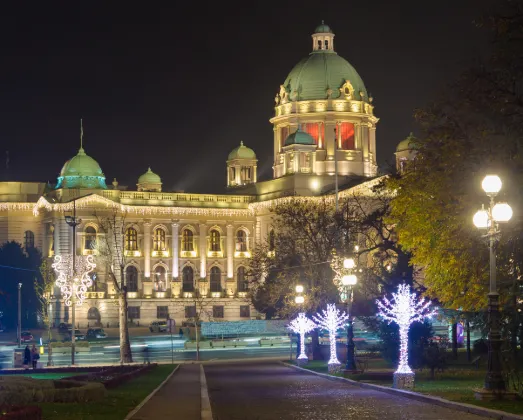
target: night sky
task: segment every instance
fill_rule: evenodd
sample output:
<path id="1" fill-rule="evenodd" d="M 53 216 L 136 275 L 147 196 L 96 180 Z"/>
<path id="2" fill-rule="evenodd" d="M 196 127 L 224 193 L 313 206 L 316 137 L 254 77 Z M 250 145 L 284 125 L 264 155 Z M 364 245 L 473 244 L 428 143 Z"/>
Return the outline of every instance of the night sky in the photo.
<path id="1" fill-rule="evenodd" d="M 204 2 L 194 2 L 190 5 L 155 7 L 153 2 L 118 2 L 61 2 L 61 8 L 50 7 L 48 2 L 29 2 L 23 7 L 2 5 L 0 23 L 2 62 L 0 66 L 0 171 L 11 180 L 54 182 L 65 161 L 75 155 L 79 147 L 80 118 L 84 118 L 84 148 L 102 167 L 109 185 L 115 176 L 120 183 L 134 190 L 137 179 L 149 166 L 162 177 L 164 191 L 223 192 L 226 181 L 226 161 L 229 151 L 242 141 L 257 152 L 260 179 L 270 179 L 272 175 L 273 131 L 268 119 L 273 115 L 274 97 L 292 67 L 310 52 L 312 43 L 310 35 L 322 19 L 333 29 L 335 50 L 356 68 L 374 99 L 375 113 L 380 119 L 377 130 L 377 149 L 379 165 L 384 168 L 391 162 L 396 144 L 416 128 L 412 118 L 413 110 L 437 98 L 438 93 L 478 56 L 489 50 L 487 35 L 471 23 L 492 0 L 395 1 L 385 0 L 346 1 L 213 2 L 211 7 Z M 9 152 L 9 171 L 5 174 L 5 150 Z"/>

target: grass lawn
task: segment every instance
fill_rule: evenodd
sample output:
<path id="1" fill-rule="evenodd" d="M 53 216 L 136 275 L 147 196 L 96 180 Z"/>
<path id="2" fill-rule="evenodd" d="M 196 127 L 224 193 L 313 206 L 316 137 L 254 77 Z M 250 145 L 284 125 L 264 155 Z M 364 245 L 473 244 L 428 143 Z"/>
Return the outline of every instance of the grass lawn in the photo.
<path id="1" fill-rule="evenodd" d="M 43 420 L 59 420 L 63 419 L 74 420 L 123 420 L 130 411 L 132 410 L 171 373 L 176 365 L 158 365 L 149 372 L 118 387 L 107 391 L 107 396 L 104 400 L 97 402 L 81 404 L 71 403 L 44 403 L 40 404 L 43 410 Z"/>

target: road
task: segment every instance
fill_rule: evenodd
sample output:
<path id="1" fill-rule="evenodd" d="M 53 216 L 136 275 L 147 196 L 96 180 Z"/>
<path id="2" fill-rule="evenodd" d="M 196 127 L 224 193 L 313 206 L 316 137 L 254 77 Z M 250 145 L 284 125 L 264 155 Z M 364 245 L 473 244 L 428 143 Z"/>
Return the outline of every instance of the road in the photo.
<path id="1" fill-rule="evenodd" d="M 328 380 L 315 375 L 297 371 L 276 363 L 247 363 L 206 365 L 204 367 L 214 420 L 328 420 L 364 419 L 369 420 L 438 420 L 458 418 L 462 420 L 480 420 L 485 418 L 478 416 L 408 399 L 402 397 Z"/>

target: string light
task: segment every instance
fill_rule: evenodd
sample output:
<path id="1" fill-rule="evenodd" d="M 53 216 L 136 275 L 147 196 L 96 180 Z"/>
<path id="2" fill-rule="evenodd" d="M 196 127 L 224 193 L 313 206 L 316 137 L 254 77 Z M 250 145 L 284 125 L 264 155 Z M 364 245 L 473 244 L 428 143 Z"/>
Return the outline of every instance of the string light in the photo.
<path id="1" fill-rule="evenodd" d="M 57 274 L 56 284 L 60 289 L 64 297 L 64 301 L 67 306 L 73 305 L 72 298 L 74 292 L 75 300 L 75 305 L 79 306 L 82 305 L 86 298 L 86 293 L 89 287 L 93 284 L 90 275 L 97 266 L 94 262 L 93 255 L 81 256 L 76 256 L 75 267 L 75 272 L 73 272 L 73 257 L 70 253 L 65 255 L 55 255 L 52 267 Z"/>
<path id="2" fill-rule="evenodd" d="M 307 360 L 308 358 L 305 352 L 305 334 L 306 334 L 316 328 L 316 325 L 313 321 L 306 317 L 305 313 L 299 313 L 297 317 L 289 323 L 287 327 L 296 333 L 300 335 L 300 354 L 297 358 L 303 360 L 303 359 Z"/>
<path id="3" fill-rule="evenodd" d="M 392 298 L 390 301 L 386 296 L 380 300 L 376 300 L 378 307 L 378 316 L 382 318 L 390 324 L 393 322 L 399 325 L 400 339 L 400 347 L 399 364 L 394 376 L 394 383 L 395 387 L 413 387 L 414 374 L 408 364 L 408 333 L 410 326 L 413 322 L 421 322 L 426 318 L 430 318 L 436 314 L 436 309 L 430 309 L 431 302 L 427 299 L 417 297 L 416 293 L 410 291 L 410 286 L 403 284 L 398 286 L 398 292 L 392 294 Z"/>
<path id="4" fill-rule="evenodd" d="M 317 325 L 328 330 L 329 331 L 330 351 L 330 358 L 328 362 L 329 370 L 335 370 L 330 365 L 340 365 L 336 352 L 336 331 L 344 326 L 349 317 L 346 313 L 341 311 L 336 308 L 335 304 L 327 304 L 327 310 L 322 310 L 321 314 L 318 312 L 313 318 Z"/>

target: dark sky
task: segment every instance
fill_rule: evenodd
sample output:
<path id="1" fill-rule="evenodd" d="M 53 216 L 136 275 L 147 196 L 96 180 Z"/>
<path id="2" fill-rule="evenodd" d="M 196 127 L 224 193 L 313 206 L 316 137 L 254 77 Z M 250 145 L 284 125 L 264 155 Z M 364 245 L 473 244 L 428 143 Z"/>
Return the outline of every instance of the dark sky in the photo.
<path id="1" fill-rule="evenodd" d="M 487 35 L 473 26 L 472 22 L 492 0 L 395 1 L 383 0 L 318 2 L 318 1 L 213 2 L 211 7 L 202 2 L 158 7 L 150 2 L 61 2 L 61 7 L 49 7 L 54 2 L 30 2 L 15 10 L 2 5 L 0 12 L 0 44 L 2 55 L 0 70 L 0 160 L 3 170 L 5 150 L 10 151 L 9 178 L 13 180 L 54 181 L 65 161 L 74 155 L 79 147 L 79 119 L 84 118 L 84 149 L 99 162 L 110 184 L 113 178 L 134 190 L 137 179 L 149 166 L 162 177 L 165 191 L 221 192 L 226 182 L 225 162 L 229 151 L 242 141 L 257 152 L 260 175 L 266 179 L 271 177 L 273 134 L 268 118 L 272 117 L 275 94 L 293 66 L 311 51 L 311 32 L 323 18 L 335 33 L 335 50 L 357 69 L 374 98 L 375 112 L 380 119 L 377 131 L 378 162 L 383 166 L 391 161 L 395 145 L 415 127 L 412 118 L 413 109 L 428 103 L 476 57 L 488 48 Z"/>

